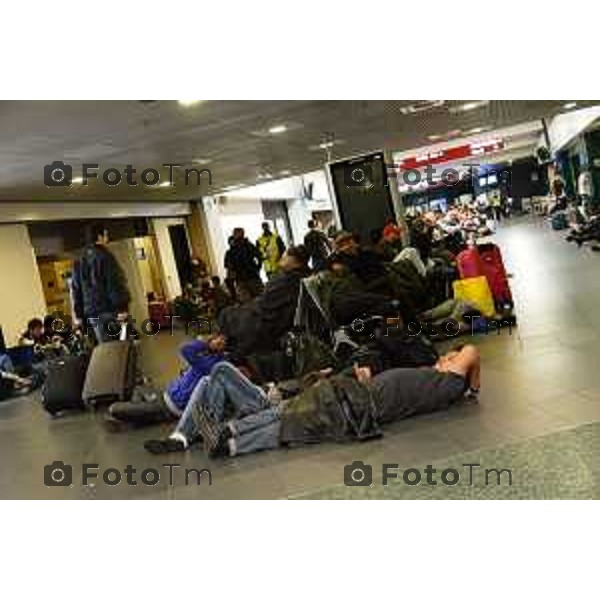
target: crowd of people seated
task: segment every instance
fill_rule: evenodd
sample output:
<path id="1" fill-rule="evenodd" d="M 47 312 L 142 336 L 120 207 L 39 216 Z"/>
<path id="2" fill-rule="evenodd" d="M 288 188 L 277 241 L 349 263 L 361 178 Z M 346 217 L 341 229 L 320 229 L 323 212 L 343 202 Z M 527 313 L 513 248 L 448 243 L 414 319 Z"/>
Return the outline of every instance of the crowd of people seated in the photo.
<path id="1" fill-rule="evenodd" d="M 162 390 L 143 382 L 136 388 L 132 401 L 113 403 L 105 420 L 112 429 L 174 420 L 173 433 L 165 439 L 149 439 L 144 447 L 155 453 L 183 451 L 202 440 L 209 455 L 215 457 L 323 441 L 363 440 L 382 435 L 381 426 L 412 415 L 444 409 L 456 403 L 477 401 L 479 390 L 479 353 L 473 345 L 462 345 L 441 356 L 425 335 L 408 335 L 404 326 L 412 321 L 444 322 L 448 318 L 464 319 L 474 307 L 453 300 L 448 283 L 456 274 L 453 258 L 471 235 L 468 212 L 459 209 L 451 218 L 465 226 L 448 228 L 449 218 L 426 214 L 409 219 L 406 228 L 390 220 L 365 243 L 350 231 L 339 231 L 330 236 L 319 230 L 316 222 L 310 222 L 305 245 L 284 247 L 267 225 L 258 244 L 251 244 L 240 227 L 235 229 L 225 260 L 227 282 L 203 273 L 200 288 L 203 301 L 213 306 L 219 333 L 189 341 L 180 349 L 185 369 Z M 80 263 L 79 314 L 110 313 L 113 319 L 122 311 L 129 294 L 103 245 L 107 232 L 99 230 L 96 242 L 86 251 Z M 72 331 L 58 332 L 50 316 L 44 321 L 33 319 L 21 338 L 42 364 L 61 353 L 74 352 Z M 85 261 L 100 261 L 114 275 L 115 284 L 104 290 L 91 287 Z M 266 285 L 259 276 L 265 261 L 269 261 Z M 12 366 L 0 357 L 2 368 L 10 372 Z M 309 311 L 315 310 L 319 317 L 313 323 Z M 311 309 L 305 308 L 302 298 L 312 301 Z M 368 327 L 355 327 L 357 320 Z"/>
<path id="2" fill-rule="evenodd" d="M 551 193 L 552 201 L 546 213 L 552 223 L 553 228 L 559 230 L 568 229 L 566 241 L 575 243 L 579 247 L 589 243 L 593 251 L 600 251 L 600 204 L 595 200 L 590 186 L 589 173 L 581 172 L 579 179 L 577 194 L 571 198 L 567 195 L 565 183 L 560 176 L 555 177 L 551 186 Z"/>
<path id="3" fill-rule="evenodd" d="M 181 353 L 186 369 L 163 390 L 141 389 L 153 402 L 138 398 L 133 402 L 112 404 L 108 421 L 111 427 L 174 421 L 173 433 L 164 439 L 149 439 L 144 446 L 152 453 L 180 452 L 202 441 L 210 457 L 234 455 L 296 444 L 376 438 L 385 424 L 416 414 L 444 409 L 455 403 L 477 400 L 480 386 L 478 349 L 468 344 L 440 356 L 428 339 L 407 336 L 401 325 L 412 319 L 443 320 L 449 316 L 461 318 L 474 308 L 457 302 L 435 288 L 435 277 L 452 277 L 452 253 L 445 244 L 464 245 L 469 230 L 452 231 L 444 237 L 437 234 L 437 221 L 425 216 L 411 221 L 407 231 L 391 220 L 364 245 L 352 232 L 340 231 L 330 238 L 310 223 L 307 245 L 287 247 L 260 294 L 255 293 L 260 260 L 241 230 L 237 230 L 226 264 L 238 290 L 245 291 L 234 299 L 227 292 L 231 304 L 218 311 L 218 333 L 184 344 Z M 317 303 L 328 333 L 299 328 L 303 286 L 308 283 L 317 285 Z M 372 334 L 356 332 L 348 324 L 374 315 Z M 396 334 L 381 333 L 391 321 Z M 301 340 L 295 347 L 289 340 Z"/>
<path id="4" fill-rule="evenodd" d="M 83 351 L 84 343 L 83 335 L 79 331 L 75 331 L 57 315 L 46 315 L 43 320 L 36 317 L 29 320 L 26 328 L 19 337 L 18 346 L 0 351 L 0 357 L 1 399 L 6 399 L 13 396 L 26 394 L 38 387 L 43 383 L 49 365 L 53 360 L 69 354 L 78 354 Z"/>

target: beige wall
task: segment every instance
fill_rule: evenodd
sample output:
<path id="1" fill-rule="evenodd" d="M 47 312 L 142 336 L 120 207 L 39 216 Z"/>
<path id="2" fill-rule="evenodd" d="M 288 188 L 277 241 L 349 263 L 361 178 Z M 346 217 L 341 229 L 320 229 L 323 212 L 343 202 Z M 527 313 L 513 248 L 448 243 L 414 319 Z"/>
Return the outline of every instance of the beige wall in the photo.
<path id="1" fill-rule="evenodd" d="M 170 237 L 168 227 L 172 225 L 186 225 L 186 218 L 157 218 L 151 220 L 153 231 L 155 235 L 160 263 L 164 274 L 165 292 L 170 301 L 181 294 L 181 286 L 175 260 Z"/>
<path id="2" fill-rule="evenodd" d="M 0 294 L 0 321 L 7 345 L 11 346 L 17 343 L 19 335 L 25 328 L 28 320 L 34 317 L 44 318 L 46 311 L 46 306 L 41 281 L 28 231 L 26 225 L 0 225 L 0 276 L 2 292 Z"/>
<path id="3" fill-rule="evenodd" d="M 123 270 L 131 297 L 131 301 L 129 307 L 129 312 L 133 317 L 139 327 L 144 320 L 148 319 L 148 308 L 145 288 L 141 272 L 140 273 L 139 262 L 136 257 L 136 248 L 134 239 L 126 239 L 115 242 L 111 242 L 108 247 L 113 254 Z"/>

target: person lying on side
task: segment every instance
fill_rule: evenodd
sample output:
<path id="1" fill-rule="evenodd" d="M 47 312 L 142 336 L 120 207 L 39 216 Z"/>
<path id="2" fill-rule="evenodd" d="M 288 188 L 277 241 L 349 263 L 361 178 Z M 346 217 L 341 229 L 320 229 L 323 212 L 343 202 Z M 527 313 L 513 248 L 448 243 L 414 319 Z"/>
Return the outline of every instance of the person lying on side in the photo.
<path id="1" fill-rule="evenodd" d="M 316 373 L 316 382 L 290 398 L 275 402 L 274 396 L 251 382 L 237 369 L 227 362 L 220 363 L 198 385 L 174 432 L 166 439 L 148 440 L 144 448 L 155 454 L 183 451 L 202 439 L 207 453 L 210 457 L 239 455 L 279 447 L 326 441 L 344 441 L 377 437 L 380 433 L 379 426 L 416 415 L 445 409 L 462 400 L 477 401 L 480 387 L 480 359 L 477 347 L 466 345 L 441 357 L 433 367 L 404 369 L 398 368 L 376 373 L 370 365 L 355 366 L 351 375 L 344 374 L 332 375 L 330 371 Z"/>

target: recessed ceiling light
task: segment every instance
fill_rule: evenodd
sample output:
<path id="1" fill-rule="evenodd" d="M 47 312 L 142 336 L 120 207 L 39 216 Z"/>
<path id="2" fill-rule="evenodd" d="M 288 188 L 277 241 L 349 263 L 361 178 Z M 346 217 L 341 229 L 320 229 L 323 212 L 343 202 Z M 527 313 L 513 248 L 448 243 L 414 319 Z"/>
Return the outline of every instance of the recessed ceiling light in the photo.
<path id="1" fill-rule="evenodd" d="M 268 131 L 271 134 L 278 134 L 287 131 L 287 126 L 282 124 L 281 125 L 277 125 L 269 128 Z"/>
<path id="2" fill-rule="evenodd" d="M 202 100 L 178 100 L 178 103 L 182 106 L 186 107 L 190 107 L 196 104 L 203 102 Z"/>
<path id="3" fill-rule="evenodd" d="M 210 164 L 212 161 L 211 159 L 207 158 L 195 158 L 191 160 L 193 164 L 204 165 Z"/>
<path id="4" fill-rule="evenodd" d="M 283 170 L 278 173 L 282 176 L 287 176 L 291 174 L 291 171 L 286 169 L 287 170 Z"/>
<path id="5" fill-rule="evenodd" d="M 570 102 L 563 105 L 563 107 L 564 109 L 569 110 L 574 108 L 578 105 L 577 104 L 576 102 Z"/>
<path id="6" fill-rule="evenodd" d="M 160 182 L 159 187 L 166 187 L 171 185 L 171 182 L 169 181 L 165 181 L 161 183 Z"/>
<path id="7" fill-rule="evenodd" d="M 437 141 L 442 139 L 442 136 L 437 134 L 433 134 L 435 135 L 430 135 L 426 137 L 431 141 Z"/>
<path id="8" fill-rule="evenodd" d="M 471 101 L 458 106 L 451 107 L 449 110 L 454 113 L 461 112 L 465 112 L 480 108 L 489 104 L 489 101 Z"/>

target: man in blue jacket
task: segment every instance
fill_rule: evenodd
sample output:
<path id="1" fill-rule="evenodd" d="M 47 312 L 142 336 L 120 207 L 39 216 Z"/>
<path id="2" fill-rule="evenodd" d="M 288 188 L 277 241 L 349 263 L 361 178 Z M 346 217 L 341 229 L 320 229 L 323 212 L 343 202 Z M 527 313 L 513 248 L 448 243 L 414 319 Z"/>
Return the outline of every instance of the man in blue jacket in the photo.
<path id="1" fill-rule="evenodd" d="M 118 402 L 111 405 L 109 409 L 109 417 L 106 421 L 106 425 L 111 429 L 117 430 L 126 425 L 142 426 L 180 418 L 190 399 L 192 393 L 202 378 L 209 375 L 214 365 L 226 360 L 225 345 L 225 337 L 221 334 L 215 334 L 206 340 L 196 339 L 189 342 L 182 346 L 180 353 L 187 367 L 178 377 L 168 384 L 165 392 L 147 387 L 137 388 L 141 393 L 130 402 Z"/>

